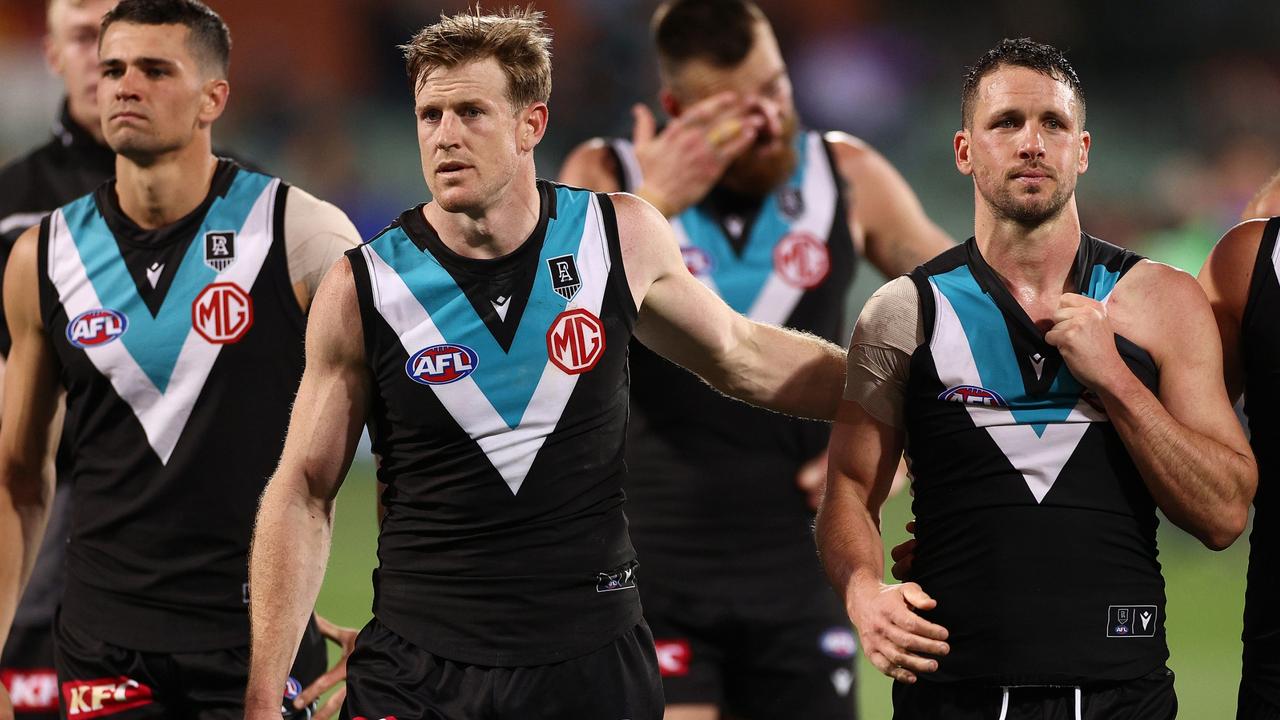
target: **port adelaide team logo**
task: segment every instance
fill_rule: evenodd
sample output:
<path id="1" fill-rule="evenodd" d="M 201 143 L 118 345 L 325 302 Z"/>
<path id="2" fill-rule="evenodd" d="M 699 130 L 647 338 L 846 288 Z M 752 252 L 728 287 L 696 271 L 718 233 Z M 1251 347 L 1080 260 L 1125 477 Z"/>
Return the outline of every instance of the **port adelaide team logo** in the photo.
<path id="1" fill-rule="evenodd" d="M 464 379 L 473 373 L 478 365 L 478 354 L 472 349 L 464 345 L 447 343 L 427 347 L 413 354 L 406 363 L 405 371 L 409 378 L 421 385 L 445 385 Z"/>
<path id="2" fill-rule="evenodd" d="M 236 258 L 235 247 L 235 231 L 210 231 L 204 235 L 204 261 L 206 265 L 216 272 L 221 273 L 233 264 Z"/>
<path id="3" fill-rule="evenodd" d="M 548 259 L 547 263 L 552 283 L 552 289 L 567 301 L 571 301 L 580 289 L 582 283 L 573 255 L 564 255 Z"/>
<path id="4" fill-rule="evenodd" d="M 959 385 L 947 389 L 938 395 L 939 400 L 956 402 L 964 404 L 995 408 L 1007 408 L 1008 406 L 1005 400 L 996 392 L 979 386 L 969 385 Z"/>
<path id="5" fill-rule="evenodd" d="M 253 325 L 253 308 L 251 296 L 236 284 L 229 282 L 220 282 L 207 285 L 192 303 L 192 324 L 197 333 L 207 341 L 214 344 L 230 344 L 240 341 Z"/>
<path id="6" fill-rule="evenodd" d="M 105 345 L 121 337 L 128 329 L 128 320 L 125 314 L 116 310 L 107 308 L 96 308 L 79 314 L 68 323 L 66 330 L 66 337 L 73 346 L 80 348 L 90 348 Z"/>

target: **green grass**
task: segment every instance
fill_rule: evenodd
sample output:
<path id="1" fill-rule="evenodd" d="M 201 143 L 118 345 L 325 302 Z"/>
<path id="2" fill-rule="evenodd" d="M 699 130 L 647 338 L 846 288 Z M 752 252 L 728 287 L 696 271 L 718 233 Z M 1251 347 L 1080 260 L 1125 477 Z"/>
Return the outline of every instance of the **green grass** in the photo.
<path id="1" fill-rule="evenodd" d="M 1182 718 L 1194 720 L 1215 720 L 1234 716 L 1235 698 L 1240 669 L 1240 633 L 1248 549 L 1245 538 L 1223 553 L 1213 553 L 1203 548 L 1197 541 L 1165 522 L 1160 531 L 1161 558 L 1167 583 L 1167 628 L 1171 652 L 1171 667 L 1175 670 Z M 357 462 L 340 493 L 329 570 L 317 605 L 320 613 L 341 624 L 360 627 L 369 619 L 371 599 L 371 571 L 376 562 L 375 482 L 370 464 Z M 890 681 L 863 660 L 860 669 L 859 703 L 863 720 L 882 720 L 890 717 Z M 886 503 L 882 525 L 886 531 L 886 548 L 906 538 L 903 525 L 909 516 L 909 498 L 904 492 Z"/>

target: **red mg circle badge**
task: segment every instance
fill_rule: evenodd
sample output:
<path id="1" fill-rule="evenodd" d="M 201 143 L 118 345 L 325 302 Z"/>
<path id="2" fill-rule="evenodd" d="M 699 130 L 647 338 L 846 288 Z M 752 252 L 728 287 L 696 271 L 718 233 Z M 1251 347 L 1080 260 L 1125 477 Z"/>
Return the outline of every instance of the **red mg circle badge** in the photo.
<path id="1" fill-rule="evenodd" d="M 810 289 L 820 284 L 830 272 L 830 259 L 827 245 L 810 234 L 802 232 L 794 232 L 787 235 L 774 247 L 774 269 L 784 281 L 797 288 Z"/>
<path id="2" fill-rule="evenodd" d="M 563 311 L 553 322 L 548 330 L 546 338 L 548 356 L 553 363 L 564 372 L 571 375 L 584 373 L 594 368 L 605 350 L 605 332 L 601 321 L 589 311 L 580 308 Z"/>
<path id="3" fill-rule="evenodd" d="M 220 282 L 208 285 L 196 298 L 192 304 L 192 325 L 203 338 L 212 344 L 229 344 L 240 341 L 253 324 L 253 309 L 250 295 L 233 282 Z"/>

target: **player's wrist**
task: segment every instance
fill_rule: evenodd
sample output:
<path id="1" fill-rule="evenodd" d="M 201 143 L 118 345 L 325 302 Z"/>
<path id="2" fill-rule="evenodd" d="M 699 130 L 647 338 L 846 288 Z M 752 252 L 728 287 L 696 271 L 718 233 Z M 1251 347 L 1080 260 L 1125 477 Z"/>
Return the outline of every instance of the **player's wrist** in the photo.
<path id="1" fill-rule="evenodd" d="M 677 214 L 683 209 L 664 192 L 655 188 L 651 185 L 646 184 L 637 189 L 635 194 L 651 204 L 665 217 L 670 218 Z"/>

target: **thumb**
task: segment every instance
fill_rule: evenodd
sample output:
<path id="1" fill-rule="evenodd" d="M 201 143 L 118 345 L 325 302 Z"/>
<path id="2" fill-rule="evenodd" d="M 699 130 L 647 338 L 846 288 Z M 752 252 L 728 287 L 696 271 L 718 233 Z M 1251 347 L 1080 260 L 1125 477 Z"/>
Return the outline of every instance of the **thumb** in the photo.
<path id="1" fill-rule="evenodd" d="M 927 594 L 923 590 L 917 583 L 912 582 L 903 584 L 903 596 L 909 605 L 916 609 L 929 610 L 936 607 L 936 601 Z"/>
<path id="2" fill-rule="evenodd" d="M 639 145 L 652 140 L 656 131 L 656 118 L 650 109 L 642 103 L 638 103 L 632 106 L 632 112 L 634 120 L 633 143 Z"/>

